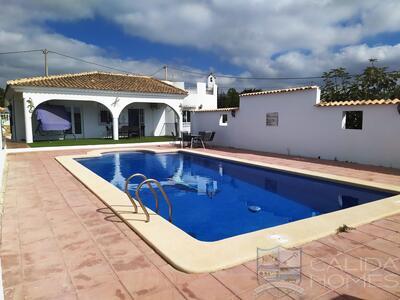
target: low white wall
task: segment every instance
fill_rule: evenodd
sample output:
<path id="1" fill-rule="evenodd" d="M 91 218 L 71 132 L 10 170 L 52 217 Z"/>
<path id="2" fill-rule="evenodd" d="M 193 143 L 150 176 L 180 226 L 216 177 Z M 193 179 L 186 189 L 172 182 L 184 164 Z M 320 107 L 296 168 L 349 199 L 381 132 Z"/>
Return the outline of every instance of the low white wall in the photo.
<path id="1" fill-rule="evenodd" d="M 345 161 L 400 168 L 400 139 L 398 135 L 400 131 L 400 116 L 395 105 L 344 106 L 336 107 L 318 107 L 314 105 L 319 99 L 319 93 L 317 89 L 303 91 L 266 95 L 241 97 L 240 109 L 234 117 L 228 112 L 197 112 L 192 117 L 192 131 L 216 131 L 214 143 L 222 146 L 309 157 Z M 342 117 L 344 111 L 363 110 L 363 130 L 356 130 L 342 129 Z M 279 126 L 266 126 L 266 113 L 279 112 Z M 228 126 L 219 126 L 220 116 L 224 113 L 228 114 Z"/>

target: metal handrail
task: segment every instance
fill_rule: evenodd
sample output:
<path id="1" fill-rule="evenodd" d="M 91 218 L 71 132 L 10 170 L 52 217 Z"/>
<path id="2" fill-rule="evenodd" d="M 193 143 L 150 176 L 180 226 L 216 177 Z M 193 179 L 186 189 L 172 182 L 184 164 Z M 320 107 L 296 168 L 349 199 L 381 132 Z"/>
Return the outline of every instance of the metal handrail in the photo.
<path id="1" fill-rule="evenodd" d="M 135 173 L 126 179 L 124 191 L 128 196 L 131 202 L 135 209 L 136 214 L 138 208 L 128 189 L 129 182 L 135 177 L 139 177 L 143 178 L 143 182 L 149 179 L 143 174 L 139 173 Z M 147 183 L 147 184 L 155 199 L 156 203 L 156 212 L 159 213 L 159 205 L 158 196 L 156 192 L 152 186 L 150 182 Z M 149 215 L 146 208 L 145 207 L 142 202 L 141 199 L 137 199 L 142 209 L 145 213 L 147 217 L 149 219 Z"/>
<path id="2" fill-rule="evenodd" d="M 171 203 L 160 182 L 154 179 L 147 179 L 142 182 L 139 185 L 136 190 L 135 194 L 136 198 L 141 205 L 143 204 L 139 193 L 141 189 L 144 184 L 149 184 L 153 183 L 157 185 L 157 186 L 161 192 L 169 208 L 169 222 L 172 222 L 172 208 Z M 146 209 L 144 207 L 144 209 L 146 216 L 146 222 L 149 222 L 150 218 L 150 217 Z M 143 210 L 143 205 L 142 208 Z"/>

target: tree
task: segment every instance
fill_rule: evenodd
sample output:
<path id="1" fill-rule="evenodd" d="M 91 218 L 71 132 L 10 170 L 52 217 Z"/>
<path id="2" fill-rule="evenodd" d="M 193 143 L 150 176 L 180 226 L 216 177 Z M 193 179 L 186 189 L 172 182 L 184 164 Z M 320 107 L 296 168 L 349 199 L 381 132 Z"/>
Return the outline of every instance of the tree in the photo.
<path id="1" fill-rule="evenodd" d="M 235 88 L 229 88 L 227 92 L 228 93 L 220 93 L 217 100 L 218 102 L 218 107 L 221 108 L 238 107 L 239 105 L 239 98 L 240 100 L 239 94 L 236 90 Z"/>
<path id="2" fill-rule="evenodd" d="M 378 67 L 374 65 L 375 59 L 370 59 L 371 66 L 366 67 L 361 74 L 353 77 L 349 75 L 345 68 L 340 68 L 332 69 L 322 75 L 324 83 L 321 94 L 321 98 L 326 101 L 356 100 L 361 99 L 391 99 L 400 97 L 400 85 L 399 81 L 400 77 L 400 72 L 388 72 L 386 67 Z"/>
<path id="3" fill-rule="evenodd" d="M 4 99 L 5 94 L 5 90 L 2 88 L 0 88 L 0 107 L 4 107 L 5 105 L 5 97 Z"/>
<path id="4" fill-rule="evenodd" d="M 348 99 L 349 93 L 351 75 L 347 72 L 345 68 L 336 68 L 322 74 L 324 85 L 321 94 L 322 98 L 327 101 L 331 101 L 344 100 Z"/>
<path id="5" fill-rule="evenodd" d="M 397 82 L 400 77 L 398 72 L 387 72 L 387 67 L 382 67 L 370 66 L 365 69 L 361 75 L 356 76 L 352 87 L 351 88 L 351 92 L 352 96 L 356 99 L 389 99 L 398 97 L 399 86 Z"/>
<path id="6" fill-rule="evenodd" d="M 252 88 L 248 88 L 243 90 L 242 91 L 240 94 L 250 93 L 261 92 L 262 90 L 263 89 Z"/>

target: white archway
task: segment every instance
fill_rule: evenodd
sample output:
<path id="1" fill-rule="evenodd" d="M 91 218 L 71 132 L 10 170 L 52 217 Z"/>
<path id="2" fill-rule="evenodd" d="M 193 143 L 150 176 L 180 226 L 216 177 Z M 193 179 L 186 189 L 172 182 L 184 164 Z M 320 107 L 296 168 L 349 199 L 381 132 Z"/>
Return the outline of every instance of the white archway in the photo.
<path id="1" fill-rule="evenodd" d="M 119 135 L 118 128 L 119 124 L 118 120 L 120 115 L 124 108 L 133 103 L 159 104 L 163 104 L 173 109 L 178 118 L 179 126 L 179 133 L 182 129 L 182 125 L 181 110 L 182 102 L 184 98 L 176 95 L 138 95 L 120 94 L 109 91 L 66 91 L 54 92 L 43 89 L 43 92 L 22 92 L 24 105 L 25 127 L 25 132 L 26 142 L 29 143 L 33 142 L 32 119 L 32 114 L 35 108 L 42 103 L 50 100 L 81 101 L 87 101 L 96 102 L 102 104 L 111 112 L 113 120 L 113 139 L 118 141 Z"/>

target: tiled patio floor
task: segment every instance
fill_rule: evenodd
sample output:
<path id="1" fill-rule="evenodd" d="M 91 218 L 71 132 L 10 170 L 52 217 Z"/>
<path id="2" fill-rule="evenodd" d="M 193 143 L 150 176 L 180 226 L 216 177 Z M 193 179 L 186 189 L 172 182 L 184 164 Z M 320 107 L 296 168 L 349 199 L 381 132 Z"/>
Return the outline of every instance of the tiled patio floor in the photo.
<path id="1" fill-rule="evenodd" d="M 80 151 L 58 151 L 17 154 L 9 154 L 2 224 L 2 236 L 1 253 L 3 283 L 6 299 L 227 299 L 254 299 L 254 289 L 258 286 L 254 261 L 229 269 L 209 274 L 185 274 L 174 269 L 123 223 L 118 220 L 98 199 L 55 161 L 53 156 L 84 152 Z M 302 274 L 301 286 L 305 289 L 304 299 L 398 299 L 400 295 L 400 214 L 362 226 L 348 233 L 331 236 L 303 245 Z M 325 172 L 400 185 L 400 172 L 394 170 L 356 166 L 349 168 L 342 164 L 303 160 L 291 160 L 281 156 L 261 156 L 255 153 L 249 154 L 227 150 L 207 150 L 212 152 Z M 276 288 L 270 288 L 256 299 L 298 299 L 300 295 Z"/>

